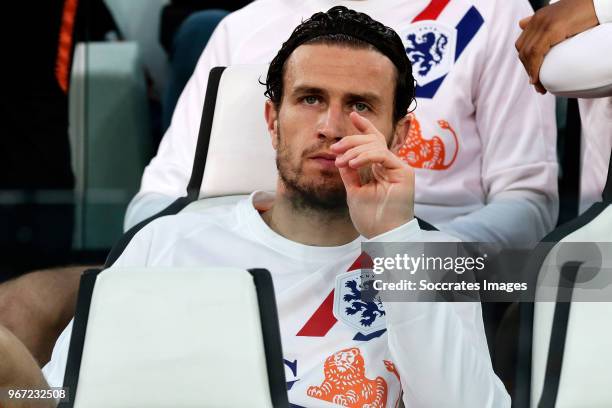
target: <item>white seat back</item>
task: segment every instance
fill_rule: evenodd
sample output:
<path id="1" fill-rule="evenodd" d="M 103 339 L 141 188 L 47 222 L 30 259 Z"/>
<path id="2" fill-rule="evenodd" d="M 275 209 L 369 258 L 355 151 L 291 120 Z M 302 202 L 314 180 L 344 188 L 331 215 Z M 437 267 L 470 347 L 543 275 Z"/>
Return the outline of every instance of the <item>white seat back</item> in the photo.
<path id="1" fill-rule="evenodd" d="M 100 273 L 96 278 L 86 322 L 86 335 L 78 333 L 78 314 L 73 335 L 82 338 L 82 351 L 74 406 L 79 408 L 114 407 L 273 407 L 269 381 L 266 354 L 258 297 L 253 275 L 245 270 L 225 268 L 112 268 Z M 79 349 L 71 344 L 71 355 Z M 282 371 L 282 358 L 277 363 Z M 284 391 L 284 378 L 280 383 Z"/>
<path id="2" fill-rule="evenodd" d="M 560 408 L 595 408 L 612 406 L 612 388 L 610 380 L 612 376 L 612 302 L 605 302 L 601 300 L 612 299 L 612 218 L 612 206 L 608 205 L 600 214 L 587 224 L 568 235 L 554 247 L 546 257 L 541 271 L 548 270 L 547 277 L 541 277 L 538 290 L 537 298 L 550 300 L 557 287 L 551 286 L 558 281 L 559 275 L 550 272 L 558 269 L 559 259 L 563 259 L 569 247 L 563 248 L 564 243 L 589 243 L 598 247 L 601 254 L 601 271 L 594 279 L 598 280 L 595 286 L 602 289 L 583 289 L 580 283 L 576 284 L 573 290 L 562 359 L 562 364 L 555 407 Z M 546 368 L 556 303 L 550 302 L 535 302 L 533 326 L 531 406 L 537 407 L 544 388 Z M 542 278 L 547 280 L 548 284 L 542 282 Z"/>
<path id="3" fill-rule="evenodd" d="M 204 198 L 211 197 L 244 194 L 248 194 L 256 190 L 272 191 L 276 189 L 277 172 L 275 162 L 275 153 L 264 121 L 265 87 L 258 82 L 265 81 L 268 65 L 237 65 L 225 68 L 220 80 L 215 107 L 205 168 L 200 197 Z"/>

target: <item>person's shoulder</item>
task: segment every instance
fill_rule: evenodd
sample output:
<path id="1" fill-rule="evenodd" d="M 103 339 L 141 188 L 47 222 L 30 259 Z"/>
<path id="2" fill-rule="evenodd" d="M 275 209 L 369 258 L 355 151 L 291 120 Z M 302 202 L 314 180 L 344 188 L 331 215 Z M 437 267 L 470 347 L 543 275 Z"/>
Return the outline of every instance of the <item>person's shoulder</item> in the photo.
<path id="1" fill-rule="evenodd" d="M 195 202 L 177 214 L 165 216 L 159 218 L 151 222 L 147 227 L 151 228 L 155 232 L 172 232 L 176 235 L 182 235 L 189 234 L 195 231 L 217 226 L 227 226 L 235 224 L 238 220 L 238 206 L 240 202 L 219 204 L 210 206 L 203 205 L 199 202 Z"/>
<path id="2" fill-rule="evenodd" d="M 244 7 L 226 16 L 219 24 L 216 31 L 223 32 L 224 41 L 232 53 L 239 53 L 242 49 L 242 45 L 249 42 L 255 33 L 262 31 L 268 33 L 275 33 L 278 26 L 284 27 L 287 17 L 294 14 L 291 4 L 287 4 L 282 0 L 256 0 Z M 239 64 L 243 56 L 239 56 L 237 60 Z M 287 3 L 293 3 L 292 0 Z"/>
<path id="3" fill-rule="evenodd" d="M 229 14 L 222 22 L 228 27 L 253 27 L 253 25 L 262 24 L 269 24 L 271 20 L 292 12 L 292 1 L 278 0 L 256 0 L 242 8 Z"/>
<path id="4" fill-rule="evenodd" d="M 139 230 L 130 241 L 130 246 L 135 246 L 160 249 L 173 247 L 177 243 L 188 237 L 199 235 L 211 236 L 218 232 L 239 228 L 241 220 L 239 209 L 241 201 L 234 203 L 221 204 L 210 206 L 204 206 L 199 202 L 194 203 L 177 214 L 163 216 L 153 220 Z"/>
<path id="5" fill-rule="evenodd" d="M 206 207 L 190 207 L 177 214 L 163 216 L 153 220 L 139 230 L 130 240 L 113 266 L 141 266 L 154 265 L 167 262 L 166 254 L 185 243 L 195 240 L 199 242 L 203 240 L 213 240 L 220 234 L 241 228 L 241 218 L 239 212 L 240 203 L 222 204 Z"/>

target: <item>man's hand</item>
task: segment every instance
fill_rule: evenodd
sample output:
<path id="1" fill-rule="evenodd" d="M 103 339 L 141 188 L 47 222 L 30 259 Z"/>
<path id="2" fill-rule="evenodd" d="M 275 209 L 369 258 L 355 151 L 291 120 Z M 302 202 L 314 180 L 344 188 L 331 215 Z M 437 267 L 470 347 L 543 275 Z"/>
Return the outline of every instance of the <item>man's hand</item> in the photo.
<path id="1" fill-rule="evenodd" d="M 336 163 L 345 186 L 347 193 L 347 202 L 353 224 L 360 234 L 368 238 L 374 237 L 406 223 L 413 218 L 414 206 L 414 173 L 412 169 L 388 149 L 385 136 L 376 129 L 369 120 L 354 112 L 350 116 L 351 121 L 361 134 L 347 136 L 330 147 L 337 154 Z M 361 173 L 364 177 L 360 177 L 360 169 L 369 169 L 369 172 Z"/>
<path id="2" fill-rule="evenodd" d="M 515 44 L 520 59 L 529 75 L 531 84 L 533 84 L 538 92 L 543 94 L 547 92 L 539 80 L 539 73 L 544 57 L 553 46 L 576 34 L 598 25 L 598 21 L 595 12 L 592 0 L 560 0 L 560 1 L 540 9 L 532 16 L 520 20 L 519 25 L 523 31 Z"/>

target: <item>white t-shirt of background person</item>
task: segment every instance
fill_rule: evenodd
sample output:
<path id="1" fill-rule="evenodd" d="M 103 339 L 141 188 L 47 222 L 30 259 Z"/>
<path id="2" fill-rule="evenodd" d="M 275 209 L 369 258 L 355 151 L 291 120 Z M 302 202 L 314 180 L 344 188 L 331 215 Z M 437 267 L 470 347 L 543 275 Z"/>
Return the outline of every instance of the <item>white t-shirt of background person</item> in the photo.
<path id="1" fill-rule="evenodd" d="M 338 319 L 334 318 L 332 306 L 345 311 L 344 294 L 354 295 L 355 286 L 345 285 L 349 292 L 339 293 L 336 288 L 336 277 L 341 275 L 351 281 L 360 272 L 355 262 L 360 257 L 362 237 L 339 247 L 313 247 L 291 241 L 279 235 L 269 228 L 255 208 L 268 208 L 273 197 L 267 193 L 256 193 L 237 204 L 220 206 L 197 213 L 186 213 L 158 219 L 147 226 L 135 236 L 115 265 L 124 267 L 161 266 L 173 267 L 226 266 L 245 268 L 261 267 L 271 272 L 276 295 L 289 398 L 292 404 L 303 407 L 326 407 L 343 393 L 332 388 L 330 394 L 317 398 L 315 388 L 335 379 L 325 373 L 328 359 L 340 361 L 355 372 L 354 385 L 346 385 L 356 398 L 350 406 L 395 407 L 403 389 L 403 401 L 407 407 L 427 406 L 460 408 L 487 407 L 510 407 L 510 400 L 502 383 L 493 372 L 486 342 L 479 303 L 419 303 L 415 302 L 371 303 L 376 313 L 365 314 L 342 312 Z M 417 221 L 413 220 L 372 240 L 384 242 L 389 241 L 414 242 L 453 240 L 444 233 L 420 231 Z M 57 340 L 50 363 L 42 369 L 50 386 L 61 386 L 64 374 L 71 328 L 71 323 Z"/>
<path id="2" fill-rule="evenodd" d="M 585 99 L 579 99 L 579 107 L 582 125 L 581 153 L 580 204 L 580 213 L 584 212 L 594 203 L 600 201 L 607 177 L 612 149 L 612 94 L 609 98 Z M 612 24 L 612 0 L 593 0 L 595 12 L 600 24 Z M 612 72 L 612 65 L 606 71 Z M 591 63 L 596 63 L 601 59 L 596 59 Z"/>
<path id="3" fill-rule="evenodd" d="M 578 101 L 581 120 L 580 192 L 579 212 L 583 214 L 593 203 L 601 201 L 611 157 L 612 143 L 612 94 L 607 97 L 593 98 L 591 94 L 593 85 L 600 87 L 612 85 L 612 59 L 600 57 L 612 51 L 608 40 L 612 23 L 612 0 L 593 0 L 594 11 L 601 26 L 595 28 L 588 33 L 580 33 L 564 43 L 564 53 L 551 53 L 547 55 L 549 65 L 555 67 L 550 79 L 559 89 L 570 90 L 579 97 Z M 585 64 L 575 64 L 575 55 L 595 56 Z M 552 0 L 551 5 L 559 0 Z"/>
<path id="4" fill-rule="evenodd" d="M 584 212 L 594 203 L 602 200 L 602 194 L 607 177 L 612 148 L 612 97 L 592 99 L 578 99 L 582 126 L 580 172 L 580 213 Z"/>
<path id="5" fill-rule="evenodd" d="M 295 27 L 315 12 L 328 10 L 332 5 L 343 5 L 365 13 L 396 30 L 402 39 L 414 66 L 415 77 L 419 84 L 412 131 L 402 154 L 416 170 L 415 214 L 441 229 L 466 241 L 497 242 L 519 246 L 536 242 L 555 226 L 558 210 L 557 187 L 556 134 L 553 96 L 539 95 L 531 88 L 513 44 L 521 33 L 517 21 L 533 12 L 527 0 L 500 1 L 482 0 L 427 1 L 419 0 L 352 0 L 340 1 L 318 0 L 258 0 L 222 20 L 215 30 L 176 106 L 171 124 L 162 141 L 157 154 L 145 170 L 139 192 L 127 210 L 125 224 L 126 228 L 159 211 L 185 192 L 192 166 L 209 71 L 212 67 L 236 64 L 258 64 L 270 62 Z"/>

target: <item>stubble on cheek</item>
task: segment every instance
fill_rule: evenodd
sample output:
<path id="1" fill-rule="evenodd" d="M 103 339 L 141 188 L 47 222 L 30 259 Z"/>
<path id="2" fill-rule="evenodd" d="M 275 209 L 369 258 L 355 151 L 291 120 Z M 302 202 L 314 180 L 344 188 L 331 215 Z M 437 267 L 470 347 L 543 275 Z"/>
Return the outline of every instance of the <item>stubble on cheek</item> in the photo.
<path id="1" fill-rule="evenodd" d="M 301 209 L 305 208 L 328 211 L 344 210 L 346 206 L 346 191 L 338 171 L 322 170 L 315 173 L 306 169 L 309 155 L 323 149 L 321 145 L 312 146 L 301 152 L 293 154 L 279 134 L 276 163 L 279 175 L 294 206 Z"/>

